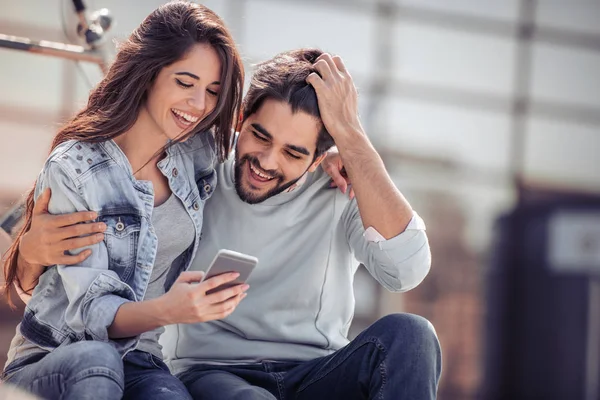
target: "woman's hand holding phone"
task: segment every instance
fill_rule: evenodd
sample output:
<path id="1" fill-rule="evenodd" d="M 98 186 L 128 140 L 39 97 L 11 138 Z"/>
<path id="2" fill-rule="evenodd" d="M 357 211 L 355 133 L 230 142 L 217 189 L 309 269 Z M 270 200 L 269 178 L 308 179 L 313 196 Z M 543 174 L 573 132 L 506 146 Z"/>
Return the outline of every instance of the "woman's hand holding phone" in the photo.
<path id="1" fill-rule="evenodd" d="M 169 291 L 157 299 L 160 303 L 160 311 L 165 319 L 165 325 L 179 323 L 195 323 L 221 319 L 225 318 L 233 312 L 242 299 L 246 297 L 246 290 L 250 287 L 246 284 L 237 285 L 211 294 L 206 294 L 211 290 L 233 281 L 240 276 L 237 272 L 218 275 L 202 281 L 204 273 L 200 271 L 188 271 L 182 273 Z"/>

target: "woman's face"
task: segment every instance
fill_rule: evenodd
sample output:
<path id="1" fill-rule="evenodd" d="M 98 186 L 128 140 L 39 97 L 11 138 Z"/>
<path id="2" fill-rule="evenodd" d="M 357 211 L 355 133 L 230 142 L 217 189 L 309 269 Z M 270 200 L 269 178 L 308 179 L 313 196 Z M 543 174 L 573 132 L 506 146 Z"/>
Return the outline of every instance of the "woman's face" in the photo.
<path id="1" fill-rule="evenodd" d="M 162 69 L 149 92 L 145 107 L 150 117 L 160 130 L 170 139 L 175 139 L 186 134 L 205 118 L 216 106 L 220 90 L 221 62 L 215 49 L 207 44 L 195 44 L 182 59 Z M 143 64 L 140 68 L 144 68 Z"/>

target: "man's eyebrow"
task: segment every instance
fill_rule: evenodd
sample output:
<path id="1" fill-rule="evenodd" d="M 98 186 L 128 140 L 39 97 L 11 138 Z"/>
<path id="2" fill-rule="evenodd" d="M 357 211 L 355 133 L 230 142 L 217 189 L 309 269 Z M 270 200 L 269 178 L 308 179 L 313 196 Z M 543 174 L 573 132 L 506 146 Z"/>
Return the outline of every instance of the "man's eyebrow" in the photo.
<path id="1" fill-rule="evenodd" d="M 310 154 L 309 150 L 304 147 L 297 146 L 289 144 L 286 144 L 286 147 L 296 152 L 309 156 Z"/>
<path id="2" fill-rule="evenodd" d="M 258 131 L 265 136 L 271 140 L 273 139 L 273 137 L 261 124 L 257 123 L 252 123 L 251 125 L 254 129 Z"/>
<path id="3" fill-rule="evenodd" d="M 272 134 L 269 133 L 263 126 L 258 123 L 252 123 L 251 125 L 252 127 L 270 140 L 274 139 L 273 138 Z M 290 144 L 286 144 L 285 147 L 293 151 L 309 156 L 310 154 L 309 150 L 304 147 L 294 145 Z"/>
<path id="4" fill-rule="evenodd" d="M 192 78 L 196 80 L 200 80 L 200 78 L 196 75 L 192 73 L 185 71 L 181 72 L 176 72 L 175 75 L 179 75 L 180 76 L 184 75 Z M 212 85 L 220 85 L 220 81 L 215 81 L 210 84 Z"/>

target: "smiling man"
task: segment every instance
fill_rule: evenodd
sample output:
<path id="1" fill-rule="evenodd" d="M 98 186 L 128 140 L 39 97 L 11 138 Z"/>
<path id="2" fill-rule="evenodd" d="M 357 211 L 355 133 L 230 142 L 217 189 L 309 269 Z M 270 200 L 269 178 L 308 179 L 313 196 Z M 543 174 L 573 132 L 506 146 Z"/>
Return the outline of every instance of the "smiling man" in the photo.
<path id="1" fill-rule="evenodd" d="M 314 143 L 303 143 L 303 132 L 309 132 L 322 129 L 313 116 L 305 112 L 293 112 L 291 107 L 282 100 L 266 99 L 256 111 L 251 112 L 245 118 L 243 134 L 238 138 L 237 149 L 243 149 L 244 153 L 236 152 L 235 163 L 235 184 L 237 193 L 242 200 L 251 204 L 260 203 L 292 187 L 304 176 L 306 171 L 313 173 L 321 161 L 327 148 L 333 145 L 333 140 L 324 133 L 320 142 L 321 148 L 310 152 L 310 148 L 315 147 Z M 265 150 L 274 146 L 280 147 L 279 151 L 288 161 L 284 163 L 279 162 L 275 156 L 261 157 Z M 268 125 L 272 132 L 276 132 L 275 137 L 264 125 Z M 247 108 L 253 99 L 246 100 Z"/>
<path id="2" fill-rule="evenodd" d="M 191 269 L 205 270 L 218 250 L 224 248 L 254 255 L 261 260 L 249 280 L 248 297 L 224 320 L 168 327 L 161 340 L 170 367 L 184 383 L 195 399 L 434 399 L 441 370 L 441 354 L 435 331 L 426 319 L 405 313 L 385 316 L 349 343 L 347 335 L 354 311 L 353 278 L 360 261 L 383 287 L 394 292 L 408 291 L 419 284 L 429 271 L 431 260 L 424 224 L 390 179 L 381 159 L 363 130 L 358 117 L 356 89 L 341 60 L 316 50 L 299 50 L 283 53 L 257 67 L 244 103 L 235 155 L 215 168 L 219 184 L 205 206 L 203 238 Z M 335 143 L 356 195 L 353 201 L 339 191 L 330 189 L 330 177 L 319 166 L 326 152 Z M 36 244 L 35 236 L 52 225 L 53 216 L 44 216 L 21 242 L 21 255 L 38 263 L 53 264 L 49 249 L 65 248 L 54 238 L 50 246 Z M 75 236 L 62 227 L 62 238 Z"/>

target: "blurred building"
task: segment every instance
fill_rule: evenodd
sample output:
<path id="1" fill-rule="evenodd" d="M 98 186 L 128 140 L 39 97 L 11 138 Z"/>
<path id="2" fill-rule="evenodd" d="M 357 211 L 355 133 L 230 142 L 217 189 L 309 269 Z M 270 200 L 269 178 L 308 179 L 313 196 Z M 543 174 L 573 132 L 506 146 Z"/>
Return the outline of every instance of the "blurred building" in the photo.
<path id="1" fill-rule="evenodd" d="M 434 261 L 431 273 L 422 285 L 405 295 L 384 293 L 362 269 L 356 278 L 357 306 L 354 334 L 384 313 L 403 311 L 416 313 L 431 319 L 438 332 L 445 356 L 439 399 L 476 399 L 481 397 L 484 363 L 485 280 L 495 223 L 500 214 L 511 210 L 524 192 L 534 196 L 546 193 L 600 195 L 600 73 L 600 3 L 596 1 L 522 0 L 484 1 L 468 0 L 211 0 L 202 2 L 222 16 L 232 30 L 246 62 L 249 78 L 253 64 L 290 48 L 314 46 L 342 56 L 359 89 L 361 114 L 366 130 L 381 153 L 395 181 L 427 223 Z M 102 76 L 97 66 L 0 49 L 0 214 L 30 187 L 41 167 L 56 127 L 86 101 L 88 91 Z M 63 42 L 72 39 L 73 18 L 70 1 L 1 0 L 0 33 Z M 161 0 L 130 1 L 96 0 L 87 2 L 90 9 L 109 7 L 117 22 L 113 34 L 117 39 L 125 37 Z M 1 311 L 0 362 L 19 315 Z"/>

